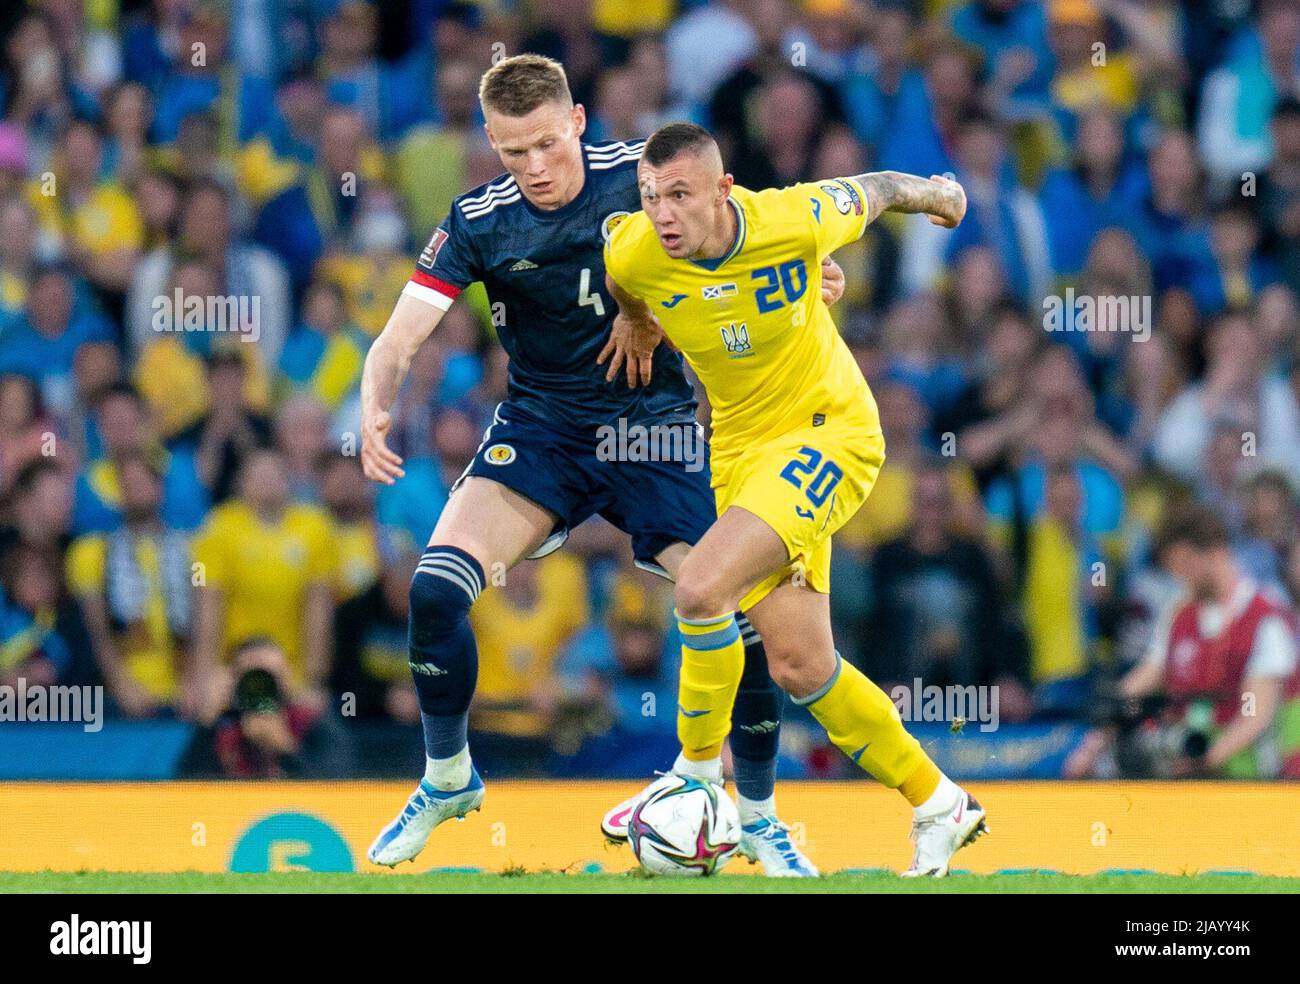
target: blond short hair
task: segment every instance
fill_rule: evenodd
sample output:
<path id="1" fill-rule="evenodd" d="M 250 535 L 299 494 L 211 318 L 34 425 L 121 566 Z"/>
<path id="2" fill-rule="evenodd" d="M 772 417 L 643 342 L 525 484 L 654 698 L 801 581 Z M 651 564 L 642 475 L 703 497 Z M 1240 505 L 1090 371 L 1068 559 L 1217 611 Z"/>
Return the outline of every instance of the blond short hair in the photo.
<path id="1" fill-rule="evenodd" d="M 496 64 L 483 75 L 480 83 L 479 98 L 484 112 L 492 111 L 511 117 L 520 117 L 526 115 L 547 102 L 558 102 L 567 108 L 573 105 L 565 71 L 560 62 L 545 56 L 534 54 L 521 54 L 506 58 Z"/>

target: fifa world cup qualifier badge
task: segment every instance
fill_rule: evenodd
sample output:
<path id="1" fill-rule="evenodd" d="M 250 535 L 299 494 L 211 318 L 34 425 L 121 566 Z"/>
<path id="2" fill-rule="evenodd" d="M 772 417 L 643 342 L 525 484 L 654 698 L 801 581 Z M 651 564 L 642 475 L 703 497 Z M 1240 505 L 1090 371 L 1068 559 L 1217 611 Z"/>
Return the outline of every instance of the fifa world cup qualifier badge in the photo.
<path id="1" fill-rule="evenodd" d="M 856 215 L 861 215 L 863 211 L 862 200 L 855 187 L 847 181 L 838 180 L 819 185 L 820 190 L 824 191 L 832 200 L 840 214 L 847 215 L 851 211 Z"/>
<path id="2" fill-rule="evenodd" d="M 515 461 L 517 455 L 515 450 L 511 445 L 505 444 L 496 444 L 487 449 L 484 456 L 486 461 L 490 464 L 497 465 L 507 465 Z"/>

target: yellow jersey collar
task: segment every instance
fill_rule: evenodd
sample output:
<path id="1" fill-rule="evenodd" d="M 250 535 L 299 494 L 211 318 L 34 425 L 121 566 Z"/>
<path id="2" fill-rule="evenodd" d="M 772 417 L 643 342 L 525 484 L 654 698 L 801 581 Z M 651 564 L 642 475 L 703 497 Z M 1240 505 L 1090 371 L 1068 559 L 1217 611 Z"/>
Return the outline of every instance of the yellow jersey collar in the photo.
<path id="1" fill-rule="evenodd" d="M 743 247 L 747 230 L 747 221 L 744 209 L 734 197 L 729 197 L 728 202 L 733 208 L 736 214 L 737 228 L 735 239 L 729 250 L 722 256 L 717 258 L 702 260 L 690 259 L 691 262 L 711 272 L 719 268 L 740 252 Z"/>

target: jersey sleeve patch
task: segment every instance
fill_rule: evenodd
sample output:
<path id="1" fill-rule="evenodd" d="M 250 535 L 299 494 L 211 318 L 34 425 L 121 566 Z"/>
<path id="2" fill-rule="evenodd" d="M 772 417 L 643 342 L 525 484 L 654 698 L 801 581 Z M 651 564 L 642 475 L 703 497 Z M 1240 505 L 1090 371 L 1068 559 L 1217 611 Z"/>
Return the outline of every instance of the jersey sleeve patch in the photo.
<path id="1" fill-rule="evenodd" d="M 471 283 L 481 278 L 474 245 L 460 218 L 454 210 L 436 230 L 420 254 L 408 285 L 411 289 L 405 292 L 440 306 L 444 309 Z M 433 298 L 430 293 L 441 294 L 446 303 Z"/>
<path id="2" fill-rule="evenodd" d="M 850 178 L 836 177 L 794 186 L 803 197 L 803 208 L 808 216 L 811 233 L 816 241 L 819 258 L 823 258 L 830 253 L 861 236 L 866 224 L 870 221 L 868 204 L 862 188 Z"/>
<path id="3" fill-rule="evenodd" d="M 829 196 L 840 214 L 847 216 L 851 213 L 856 216 L 862 216 L 864 208 L 861 194 L 853 183 L 841 178 L 821 183 L 818 187 Z"/>
<path id="4" fill-rule="evenodd" d="M 441 228 L 437 228 L 429 242 L 421 252 L 418 264 L 430 269 L 434 267 L 438 254 L 449 237 L 447 232 Z"/>

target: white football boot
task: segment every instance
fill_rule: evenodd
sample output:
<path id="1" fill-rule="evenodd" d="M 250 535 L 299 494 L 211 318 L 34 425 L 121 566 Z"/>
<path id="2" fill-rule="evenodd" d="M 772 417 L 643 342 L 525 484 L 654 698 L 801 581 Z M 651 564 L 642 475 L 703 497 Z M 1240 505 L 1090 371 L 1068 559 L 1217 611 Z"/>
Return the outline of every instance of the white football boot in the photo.
<path id="1" fill-rule="evenodd" d="M 480 809 L 485 793 L 484 785 L 476 770 L 472 770 L 470 781 L 463 789 L 451 791 L 436 790 L 427 780 L 422 780 L 397 818 L 382 830 L 367 852 L 368 859 L 373 863 L 392 867 L 403 861 L 413 860 L 424 847 L 430 834 L 438 825 L 452 818 L 462 819 L 470 812 Z"/>
<path id="2" fill-rule="evenodd" d="M 627 825 L 632 812 L 645 794 L 645 789 L 621 802 L 606 813 L 602 819 L 600 826 L 603 836 L 612 843 L 617 844 L 627 843 Z"/>
<path id="3" fill-rule="evenodd" d="M 766 876 L 778 878 L 814 878 L 819 876 L 818 870 L 791 840 L 788 827 L 775 817 L 761 817 L 754 822 L 743 824 L 739 853 L 750 861 L 760 863 Z"/>
<path id="4" fill-rule="evenodd" d="M 902 877 L 946 877 L 952 858 L 959 849 L 972 843 L 988 831 L 983 808 L 963 789 L 953 808 L 928 817 L 914 819 L 910 838 L 915 842 L 914 856 L 910 867 L 902 873 Z"/>

